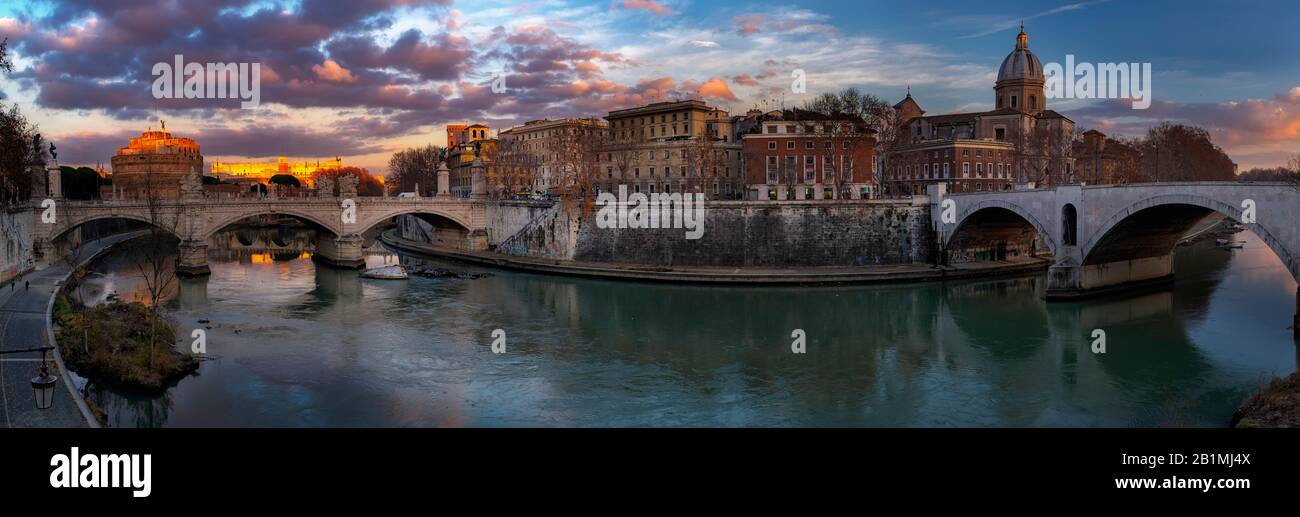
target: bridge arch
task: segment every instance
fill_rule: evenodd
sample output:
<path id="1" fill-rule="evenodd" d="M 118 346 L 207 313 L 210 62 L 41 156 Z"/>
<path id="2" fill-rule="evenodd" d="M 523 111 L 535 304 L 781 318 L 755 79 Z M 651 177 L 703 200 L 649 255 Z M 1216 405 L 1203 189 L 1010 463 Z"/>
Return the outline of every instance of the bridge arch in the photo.
<path id="1" fill-rule="evenodd" d="M 405 215 L 421 216 L 426 221 L 437 226 L 436 222 L 447 221 L 452 223 L 468 235 L 472 227 L 468 221 L 442 210 L 419 207 L 411 207 L 380 212 L 369 216 L 359 227 L 357 234 L 365 234 L 383 222 Z"/>
<path id="2" fill-rule="evenodd" d="M 100 213 L 78 217 L 70 216 L 66 223 L 55 228 L 49 236 L 49 241 L 57 241 L 73 230 L 95 221 L 122 220 L 129 220 L 143 223 L 151 227 L 162 230 L 171 236 L 181 240 L 185 238 L 177 228 L 171 228 L 158 224 L 150 217 L 128 211 L 116 213 Z"/>
<path id="3" fill-rule="evenodd" d="M 1093 231 L 1081 250 L 1084 265 L 1151 256 L 1162 251 L 1166 255 L 1172 253 L 1182 235 L 1204 216 L 1215 211 L 1241 224 L 1242 210 L 1239 206 L 1206 196 L 1187 194 L 1166 194 L 1145 198 L 1116 211 Z M 1242 224 L 1263 240 L 1299 281 L 1300 274 L 1293 251 L 1277 237 L 1279 228 L 1272 228 L 1264 218 L 1258 218 L 1255 223 Z M 1159 221 L 1176 226 L 1182 225 L 1182 231 L 1172 233 L 1148 223 Z M 1146 246 L 1145 250 L 1136 246 Z"/>
<path id="4" fill-rule="evenodd" d="M 292 217 L 311 224 L 319 229 L 323 229 L 333 236 L 337 237 L 341 234 L 337 226 L 310 212 L 280 207 L 256 207 L 255 209 L 241 212 L 236 214 L 224 216 L 205 226 L 199 236 L 200 240 L 206 241 L 219 232 L 243 220 L 254 217 L 270 215 L 280 215 Z"/>
<path id="5" fill-rule="evenodd" d="M 995 217 L 999 214 L 1014 215 L 1033 229 L 1051 253 L 1057 255 L 1058 248 L 1053 233 L 1048 226 L 1029 210 L 1015 203 L 999 199 L 986 199 L 978 202 L 964 210 L 954 226 L 952 231 L 947 235 L 944 243 L 945 249 L 951 249 L 953 245 L 958 243 L 958 239 L 966 236 L 971 229 L 971 225 L 980 221 L 982 217 Z"/>

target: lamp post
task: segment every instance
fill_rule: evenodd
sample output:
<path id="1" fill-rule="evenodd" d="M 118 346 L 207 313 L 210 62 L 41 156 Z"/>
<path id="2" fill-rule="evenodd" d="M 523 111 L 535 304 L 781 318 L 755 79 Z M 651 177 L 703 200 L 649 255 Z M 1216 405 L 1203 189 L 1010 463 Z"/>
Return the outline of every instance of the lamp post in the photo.
<path id="1" fill-rule="evenodd" d="M 39 351 L 43 354 L 39 370 L 39 375 L 31 379 L 33 394 L 37 408 L 42 410 L 50 408 L 53 402 L 55 387 L 59 377 L 50 374 L 46 357 L 46 352 L 54 348 L 47 346 L 45 347 L 0 351 L 0 355 L 7 354 L 32 352 Z"/>

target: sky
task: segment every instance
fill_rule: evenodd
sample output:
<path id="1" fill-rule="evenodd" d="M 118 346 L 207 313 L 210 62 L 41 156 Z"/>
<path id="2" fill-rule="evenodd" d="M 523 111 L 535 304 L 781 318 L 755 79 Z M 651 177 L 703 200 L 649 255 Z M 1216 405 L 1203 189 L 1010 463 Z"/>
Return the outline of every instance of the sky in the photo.
<path id="1" fill-rule="evenodd" d="M 500 130 L 531 119 L 605 115 L 608 111 L 663 100 L 698 98 L 733 112 L 796 106 L 818 94 L 853 87 L 895 103 L 909 91 L 929 115 L 993 109 L 993 81 L 1023 22 L 1032 51 L 1043 61 L 1151 63 L 1153 105 L 1144 111 L 1113 99 L 1052 99 L 1047 106 L 1075 120 L 1077 127 L 1132 137 L 1165 120 L 1204 126 L 1242 169 L 1277 166 L 1300 153 L 1300 42 L 1300 2 L 1057 1 L 814 1 L 744 2 L 692 0 L 476 0 L 107 0 L 9 1 L 0 4 L 0 36 L 8 39 L 16 70 L 0 79 L 0 102 L 15 104 L 58 146 L 61 164 L 107 164 L 118 146 L 164 119 L 172 134 L 197 139 L 207 162 L 342 157 L 346 163 L 383 173 L 390 154 L 407 147 L 445 143 L 445 123 L 480 122 Z M 244 110 L 236 99 L 158 99 L 153 94 L 155 63 L 171 63 L 177 54 L 194 63 L 260 63 L 260 105 Z M 793 72 L 803 71 L 807 90 L 795 92 Z"/>

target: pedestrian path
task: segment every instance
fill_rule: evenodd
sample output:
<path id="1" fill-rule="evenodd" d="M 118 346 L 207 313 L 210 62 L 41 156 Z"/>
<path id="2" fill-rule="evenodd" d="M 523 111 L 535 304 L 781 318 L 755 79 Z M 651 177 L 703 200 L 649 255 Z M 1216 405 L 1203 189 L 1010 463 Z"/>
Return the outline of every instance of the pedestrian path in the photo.
<path id="1" fill-rule="evenodd" d="M 30 379 L 37 376 L 41 358 L 40 351 L 0 355 L 0 427 L 87 427 L 89 423 L 69 388 L 68 374 L 58 371 L 50 355 L 51 372 L 59 377 L 52 406 L 44 410 L 37 409 Z M 46 324 L 46 313 L 51 295 L 71 269 L 67 262 L 60 262 L 17 278 L 14 289 L 5 283 L 0 290 L 0 350 L 12 350 L 38 348 L 50 345 Z M 105 238 L 85 244 L 78 256 L 90 258 L 119 242 L 136 236 L 134 233 Z"/>

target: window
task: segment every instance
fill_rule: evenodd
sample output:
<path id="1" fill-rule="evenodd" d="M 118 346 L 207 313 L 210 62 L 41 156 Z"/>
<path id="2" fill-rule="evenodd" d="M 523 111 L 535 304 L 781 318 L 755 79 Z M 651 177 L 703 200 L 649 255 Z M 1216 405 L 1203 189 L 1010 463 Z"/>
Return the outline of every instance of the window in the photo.
<path id="1" fill-rule="evenodd" d="M 970 166 L 969 162 L 962 162 L 962 178 L 968 178 L 970 171 Z"/>
<path id="2" fill-rule="evenodd" d="M 1011 107 L 1013 108 L 1017 108 L 1017 96 L 1013 95 L 1011 97 Z"/>
<path id="3" fill-rule="evenodd" d="M 929 164 L 927 164 L 922 167 L 924 167 L 924 171 L 923 171 L 925 179 L 930 177 L 930 168 Z"/>
<path id="4" fill-rule="evenodd" d="M 766 133 L 770 134 L 774 134 L 777 133 L 777 126 L 775 125 L 767 125 L 766 128 Z"/>
<path id="5" fill-rule="evenodd" d="M 1036 95 L 1031 94 L 1029 97 L 1029 107 L 1032 111 L 1033 110 L 1037 109 L 1037 104 Z"/>
<path id="6" fill-rule="evenodd" d="M 833 142 L 828 140 L 829 141 L 824 142 L 824 148 L 827 149 L 833 149 Z"/>
<path id="7" fill-rule="evenodd" d="M 978 177 L 982 177 L 983 175 L 984 170 L 983 168 L 983 164 L 977 162 L 976 165 L 976 176 Z"/>
<path id="8" fill-rule="evenodd" d="M 814 142 L 810 140 L 805 142 L 805 148 L 808 149 L 814 149 Z"/>
<path id="9" fill-rule="evenodd" d="M 944 163 L 943 164 L 943 178 L 949 178 L 950 174 L 950 163 L 946 162 Z"/>
<path id="10" fill-rule="evenodd" d="M 635 168 L 634 169 L 634 177 L 639 177 L 639 167 Z"/>
<path id="11" fill-rule="evenodd" d="M 794 150 L 796 146 L 795 142 L 793 141 L 787 141 L 787 150 Z"/>
<path id="12" fill-rule="evenodd" d="M 650 177 L 654 177 L 655 175 L 655 169 L 654 167 L 650 167 L 649 170 L 649 175 Z"/>
<path id="13" fill-rule="evenodd" d="M 770 141 L 772 142 L 768 142 L 768 147 L 767 145 L 768 150 L 775 150 L 776 148 L 776 142 L 774 141 Z"/>
<path id="14" fill-rule="evenodd" d="M 999 141 L 1005 141 L 1005 128 L 999 127 L 995 129 L 995 139 Z"/>

